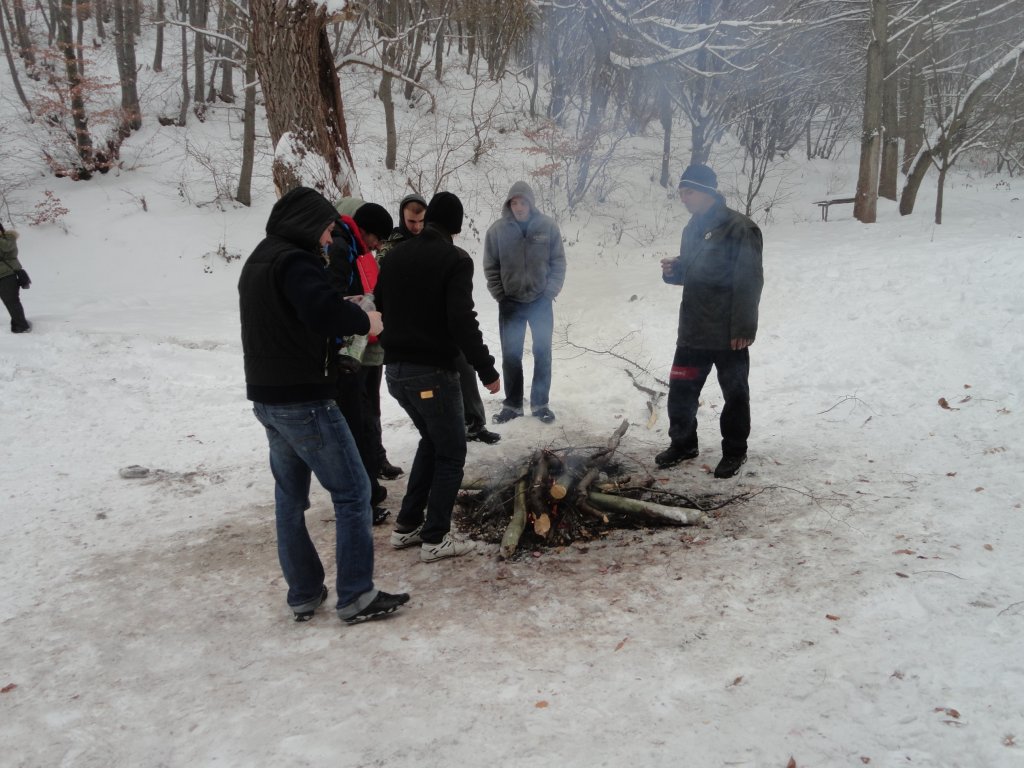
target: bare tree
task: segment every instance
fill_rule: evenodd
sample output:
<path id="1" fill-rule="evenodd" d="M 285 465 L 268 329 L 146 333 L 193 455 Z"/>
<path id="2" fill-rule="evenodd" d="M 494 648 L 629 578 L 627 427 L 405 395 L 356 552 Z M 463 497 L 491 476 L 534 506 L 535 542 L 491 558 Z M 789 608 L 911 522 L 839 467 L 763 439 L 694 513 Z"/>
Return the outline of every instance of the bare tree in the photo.
<path id="1" fill-rule="evenodd" d="M 299 185 L 312 186 L 331 198 L 351 194 L 355 185 L 354 165 L 348 143 L 340 87 L 326 30 L 327 20 L 325 7 L 306 0 L 287 4 L 266 0 L 255 0 L 251 3 L 253 52 L 266 107 L 268 126 L 275 149 L 273 172 L 275 185 L 280 195 Z"/>

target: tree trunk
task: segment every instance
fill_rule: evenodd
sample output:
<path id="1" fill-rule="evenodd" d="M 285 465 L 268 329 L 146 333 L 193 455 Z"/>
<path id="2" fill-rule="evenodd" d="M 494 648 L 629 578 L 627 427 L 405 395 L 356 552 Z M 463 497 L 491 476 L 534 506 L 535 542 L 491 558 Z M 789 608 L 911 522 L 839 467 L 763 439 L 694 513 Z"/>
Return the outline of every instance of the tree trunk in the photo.
<path id="1" fill-rule="evenodd" d="M 234 56 L 242 52 L 228 41 L 220 40 L 218 46 L 221 52 L 221 83 L 218 98 L 225 103 L 234 103 L 235 97 L 233 86 Z M 224 0 L 222 7 L 224 16 L 223 24 L 220 30 L 233 37 L 238 34 L 240 28 L 236 23 L 236 12 L 234 3 L 230 0 Z"/>
<path id="2" fill-rule="evenodd" d="M 666 85 L 658 89 L 660 123 L 663 130 L 663 144 L 660 179 L 660 183 L 663 188 L 668 188 L 672 182 L 672 176 L 670 166 L 671 160 L 673 111 L 671 98 Z"/>
<path id="3" fill-rule="evenodd" d="M 887 0 L 871 0 L 872 38 L 867 50 L 865 101 L 861 139 L 860 162 L 854 210 L 854 217 L 863 223 L 875 223 L 877 216 L 878 179 L 882 138 L 882 125 L 881 121 L 883 89 L 885 46 L 887 18 Z"/>
<path id="4" fill-rule="evenodd" d="M 121 86 L 121 114 L 119 131 L 123 137 L 142 126 L 141 110 L 137 85 L 136 49 L 131 23 L 131 15 L 134 7 L 131 0 L 114 0 L 114 32 L 115 54 Z"/>
<path id="5" fill-rule="evenodd" d="M 27 111 L 29 122 L 34 122 L 31 107 L 21 86 L 20 79 L 14 59 L 9 38 L 6 29 L 4 9 L 0 9 L 0 36 L 4 49 L 5 56 L 8 62 L 11 78 L 17 94 Z"/>
<path id="6" fill-rule="evenodd" d="M 935 224 L 942 225 L 942 215 L 944 192 L 944 184 L 948 168 L 947 164 L 944 159 L 939 168 L 937 187 L 935 213 Z"/>
<path id="7" fill-rule="evenodd" d="M 105 24 L 105 19 L 106 9 L 103 0 L 94 0 L 93 5 L 93 15 L 95 23 L 97 37 L 102 40 L 106 39 Z"/>
<path id="8" fill-rule="evenodd" d="M 81 80 L 72 32 L 73 0 L 62 0 L 59 13 L 56 20 L 59 43 L 64 59 L 66 81 L 70 100 L 76 153 L 80 161 L 80 166 L 77 170 L 77 178 L 86 179 L 91 177 L 94 164 L 94 149 L 88 123 Z"/>
<path id="9" fill-rule="evenodd" d="M 326 8 L 309 0 L 297 0 L 291 3 L 276 3 L 272 0 L 253 0 L 251 7 L 254 56 L 266 107 L 268 128 L 275 148 L 273 175 L 278 194 L 282 194 L 299 185 L 316 188 L 329 198 L 348 196 L 356 192 L 354 165 L 349 147 L 339 83 L 326 30 Z"/>
<path id="10" fill-rule="evenodd" d="M 925 87 L 921 68 L 916 62 L 912 62 L 907 70 L 906 105 L 906 121 L 904 131 L 905 140 L 902 164 L 902 171 L 905 175 L 910 172 L 911 165 L 924 143 L 925 97 Z"/>
<path id="11" fill-rule="evenodd" d="M 256 74 L 252 35 L 250 34 L 246 53 L 245 78 L 245 92 L 243 114 L 243 137 L 242 158 L 236 200 L 246 206 L 251 206 L 251 184 L 254 161 L 255 134 L 256 94 Z"/>
<path id="12" fill-rule="evenodd" d="M 157 20 L 156 25 L 155 46 L 153 63 L 152 67 L 155 72 L 162 72 L 162 64 L 164 41 L 165 21 L 165 0 L 157 0 L 156 9 Z"/>
<path id="13" fill-rule="evenodd" d="M 185 127 L 187 120 L 187 113 L 190 105 L 191 93 L 189 86 L 188 69 L 187 27 L 183 24 L 180 29 L 181 31 L 181 72 L 182 102 L 180 108 L 178 121 L 177 123 L 179 127 Z M 179 8 L 182 21 L 187 20 L 187 0 L 179 0 Z"/>
<path id="14" fill-rule="evenodd" d="M 880 197 L 895 201 L 898 193 L 899 161 L 899 137 L 898 76 L 895 70 L 895 47 L 887 44 L 884 58 L 885 66 L 885 75 L 883 83 L 882 121 L 883 137 L 878 192 Z"/>
<path id="15" fill-rule="evenodd" d="M 28 26 L 24 4 L 24 0 L 12 0 L 13 12 L 14 36 L 17 41 L 20 56 L 25 63 L 27 70 L 31 71 L 35 64 L 34 48 Z"/>
<path id="16" fill-rule="evenodd" d="M 205 90 L 205 36 L 197 30 L 206 28 L 208 13 L 208 0 L 190 0 L 190 22 L 194 29 L 193 54 L 195 73 L 194 77 L 193 100 L 197 105 L 207 102 Z"/>

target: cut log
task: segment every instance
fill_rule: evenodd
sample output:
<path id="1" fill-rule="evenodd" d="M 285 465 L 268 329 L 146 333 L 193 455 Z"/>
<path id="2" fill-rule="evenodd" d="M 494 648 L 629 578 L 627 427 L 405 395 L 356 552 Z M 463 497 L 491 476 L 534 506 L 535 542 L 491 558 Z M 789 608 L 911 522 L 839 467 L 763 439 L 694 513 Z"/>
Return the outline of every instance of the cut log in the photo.
<path id="1" fill-rule="evenodd" d="M 526 511 L 527 477 L 523 476 L 517 482 L 515 486 L 515 496 L 512 517 L 505 531 L 500 547 L 500 553 L 503 558 L 508 559 L 515 553 L 526 524 Z"/>
<path id="2" fill-rule="evenodd" d="M 675 507 L 606 494 L 595 491 L 590 491 L 587 497 L 589 502 L 595 507 L 604 511 L 620 513 L 631 517 L 645 519 L 664 524 L 679 525 L 696 525 L 704 522 L 705 516 L 702 510 Z"/>

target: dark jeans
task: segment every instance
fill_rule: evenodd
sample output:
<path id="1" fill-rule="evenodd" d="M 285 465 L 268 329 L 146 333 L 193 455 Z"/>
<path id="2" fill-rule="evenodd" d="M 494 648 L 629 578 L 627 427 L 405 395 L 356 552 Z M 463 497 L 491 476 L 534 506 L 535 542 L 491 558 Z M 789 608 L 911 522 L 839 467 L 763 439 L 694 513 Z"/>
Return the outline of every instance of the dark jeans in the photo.
<path id="1" fill-rule="evenodd" d="M 409 363 L 391 363 L 386 366 L 385 374 L 388 390 L 408 414 L 419 432 L 420 438 L 396 524 L 402 530 L 412 529 L 422 524 L 421 538 L 428 543 L 439 543 L 450 529 L 452 511 L 461 485 L 467 449 L 463 407 L 458 373 L 429 366 Z"/>
<path id="2" fill-rule="evenodd" d="M 749 350 L 711 350 L 677 347 L 670 376 L 668 411 L 670 422 L 669 434 L 672 444 L 694 449 L 698 446 L 697 429 L 697 414 L 700 393 L 712 367 L 716 367 L 718 379 L 725 401 L 720 420 L 723 455 L 742 455 L 746 453 L 751 424 L 750 413 L 748 376 L 749 372 Z"/>
<path id="3" fill-rule="evenodd" d="M 371 499 L 377 498 L 380 492 L 378 473 L 382 448 L 380 442 L 381 434 L 378 428 L 379 420 L 379 404 L 380 366 L 361 366 L 357 371 L 340 374 L 336 388 L 336 401 L 344 416 L 352 434 L 371 485 Z M 374 403 L 372 388 L 377 387 L 377 395 Z"/>
<path id="4" fill-rule="evenodd" d="M 530 397 L 530 403 L 532 410 L 548 405 L 552 371 L 553 308 L 551 299 L 542 297 L 532 302 L 524 303 L 506 299 L 499 302 L 499 332 L 502 351 L 502 364 L 503 384 L 506 394 L 504 405 L 522 411 L 524 396 L 523 357 L 527 324 L 531 330 L 534 366 Z"/>
<path id="5" fill-rule="evenodd" d="M 325 572 L 317 551 L 309 535 L 304 514 L 310 505 L 309 494 L 312 473 L 330 494 L 334 507 L 336 535 L 336 586 L 338 614 L 344 618 L 354 614 L 372 602 L 377 593 L 373 583 L 374 556 L 369 497 L 369 485 L 346 421 L 334 401 L 312 401 L 283 405 L 253 403 L 254 414 L 265 428 L 270 448 L 270 463 L 275 482 L 275 504 L 278 556 L 288 588 L 287 603 L 295 611 L 310 610 L 319 605 Z"/>
<path id="6" fill-rule="evenodd" d="M 0 279 L 0 298 L 5 306 L 11 318 L 11 332 L 22 332 L 28 329 L 29 325 L 20 300 L 20 287 L 16 276 L 12 274 Z"/>
<path id="7" fill-rule="evenodd" d="M 476 432 L 485 427 L 486 421 L 486 415 L 482 399 L 480 395 L 478 378 L 476 372 L 468 362 L 461 352 L 456 360 L 463 402 L 466 429 L 468 433 Z"/>

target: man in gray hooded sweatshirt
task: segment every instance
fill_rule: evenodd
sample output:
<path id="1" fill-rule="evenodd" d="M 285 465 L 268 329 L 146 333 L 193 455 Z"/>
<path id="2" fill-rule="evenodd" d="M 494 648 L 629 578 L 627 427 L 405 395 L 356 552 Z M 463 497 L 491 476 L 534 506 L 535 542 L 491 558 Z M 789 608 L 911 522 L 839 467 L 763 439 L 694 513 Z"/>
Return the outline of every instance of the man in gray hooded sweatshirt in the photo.
<path id="1" fill-rule="evenodd" d="M 553 302 L 563 287 L 566 269 L 565 255 L 559 228 L 553 219 L 537 210 L 533 190 L 525 181 L 517 181 L 510 188 L 500 218 L 490 226 L 485 236 L 483 266 L 489 292 L 499 304 L 499 332 L 502 351 L 502 375 L 505 381 L 506 395 L 502 410 L 493 417 L 494 423 L 504 423 L 523 415 L 524 389 L 523 358 L 526 330 L 529 325 L 533 343 L 534 366 L 530 397 L 531 414 L 546 423 L 554 422 L 555 416 L 549 407 L 552 362 Z"/>

